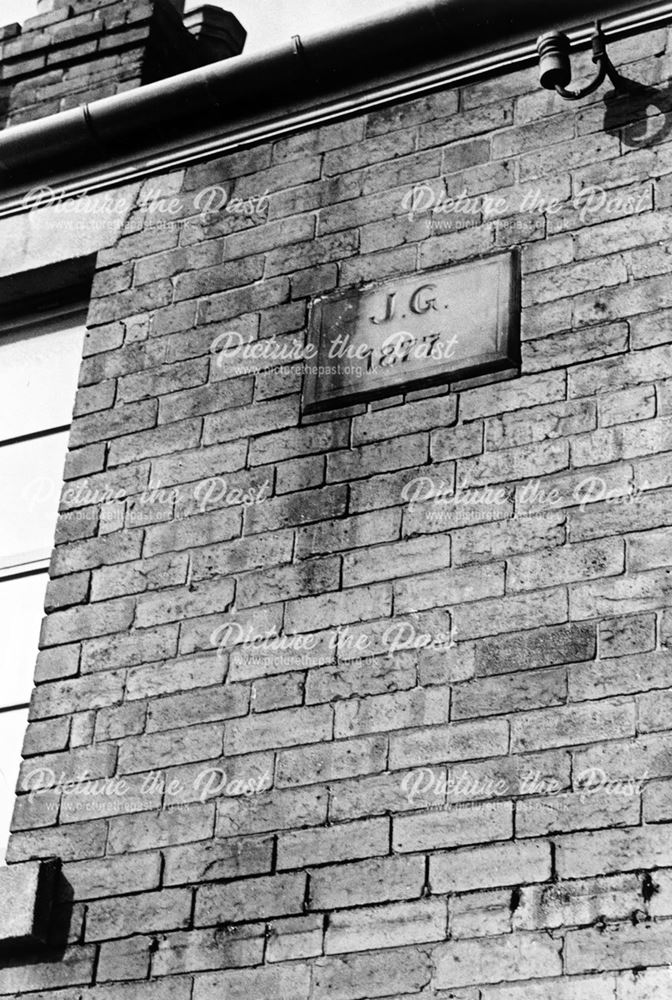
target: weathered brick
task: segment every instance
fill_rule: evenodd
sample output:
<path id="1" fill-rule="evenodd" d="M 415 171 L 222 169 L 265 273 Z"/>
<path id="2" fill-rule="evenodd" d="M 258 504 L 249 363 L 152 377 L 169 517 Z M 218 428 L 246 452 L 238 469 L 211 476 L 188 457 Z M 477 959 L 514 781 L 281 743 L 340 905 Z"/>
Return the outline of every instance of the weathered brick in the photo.
<path id="1" fill-rule="evenodd" d="M 259 837 L 257 838 L 216 840 L 197 845 L 192 844 L 168 848 L 164 853 L 165 859 L 164 884 L 169 885 L 192 884 L 197 882 L 216 881 L 221 878 L 238 878 L 250 875 L 258 875 L 270 873 L 272 863 L 273 837 Z"/>
<path id="2" fill-rule="evenodd" d="M 609 355 L 623 355 L 627 350 L 629 337 L 628 326 L 623 323 L 614 323 L 607 326 L 593 326 L 586 330 L 575 330 L 547 336 L 542 339 L 529 340 L 523 346 L 523 364 L 526 371 L 531 372 L 589 361 L 594 358 L 599 359 Z"/>
<path id="3" fill-rule="evenodd" d="M 7 851 L 7 863 L 13 863 L 43 857 L 59 857 L 62 862 L 98 858 L 104 854 L 107 835 L 106 824 L 101 821 L 78 824 L 74 827 L 33 830 L 22 833 L 13 833 Z"/>
<path id="4" fill-rule="evenodd" d="M 158 422 L 162 424 L 236 407 L 251 403 L 253 392 L 253 381 L 251 377 L 243 377 L 204 385 L 197 385 L 184 389 L 175 386 L 176 391 L 169 392 L 159 398 L 159 415 Z"/>
<path id="5" fill-rule="evenodd" d="M 214 818 L 214 805 L 206 803 L 172 810 L 168 809 L 160 812 L 150 812 L 129 816 L 113 817 L 109 822 L 108 854 L 125 854 L 130 852 L 150 850 L 177 844 L 186 844 L 208 839 L 212 834 Z"/>
<path id="6" fill-rule="evenodd" d="M 264 938 L 264 925 L 252 924 L 244 927 L 172 933 L 164 934 L 158 939 L 152 962 L 152 974 L 164 977 L 182 973 L 260 964 L 263 956 Z"/>
<path id="7" fill-rule="evenodd" d="M 670 777 L 670 767 L 664 735 L 640 735 L 636 740 L 627 740 L 617 743 L 597 744 L 575 753 L 576 773 L 593 788 L 595 775 L 599 778 L 602 771 L 608 774 L 610 781 L 620 782 L 620 791 L 626 796 L 638 795 L 638 783 L 647 778 Z"/>
<path id="8" fill-rule="evenodd" d="M 579 541 L 611 535 L 621 532 L 643 531 L 668 525 L 669 521 L 669 490 L 658 490 L 645 493 L 616 493 L 614 498 L 624 497 L 621 503 L 607 502 L 611 499 L 607 494 L 607 499 L 570 513 L 568 518 L 570 538 L 574 541 Z M 659 471 L 662 463 L 657 459 L 655 465 Z"/>
<path id="9" fill-rule="evenodd" d="M 280 464 L 276 470 L 276 493 L 281 494 L 324 485 L 325 462 L 323 456 L 307 456 Z"/>
<path id="10" fill-rule="evenodd" d="M 98 940 L 141 931 L 162 931 L 184 928 L 189 922 L 191 911 L 191 891 L 184 889 L 168 889 L 159 892 L 123 897 L 115 897 L 108 900 L 91 902 L 88 907 L 87 916 L 87 937 L 91 940 Z"/>
<path id="11" fill-rule="evenodd" d="M 282 607 L 278 605 L 266 605 L 261 608 L 227 615 L 213 615 L 184 622 L 180 628 L 179 653 L 186 654 L 221 649 L 223 637 L 221 630 L 227 624 L 234 623 L 241 626 L 244 630 L 252 625 L 254 634 L 277 636 L 280 632 L 282 624 Z M 249 659 L 249 653 L 244 646 L 239 659 L 243 660 Z M 236 650 L 230 654 L 230 666 L 236 665 Z M 243 679 L 263 675 L 263 670 L 261 674 L 246 672 Z M 241 679 L 240 670 L 237 679 Z M 269 662 L 274 662 L 272 656 Z"/>
<path id="12" fill-rule="evenodd" d="M 247 407 L 228 410 L 205 418 L 204 433 L 204 442 L 208 444 L 219 443 L 247 435 L 257 435 L 279 427 L 296 425 L 298 418 L 298 400 L 294 397 L 288 397 L 280 400 L 256 404 L 252 411 Z"/>
<path id="13" fill-rule="evenodd" d="M 442 539 L 442 544 L 437 546 L 435 538 L 420 537 L 360 551 L 346 556 L 343 562 L 343 582 L 345 586 L 356 586 L 386 579 L 410 576 L 416 573 L 425 573 L 434 569 L 442 569 L 450 565 L 450 539 Z M 422 586 L 422 578 L 416 581 L 415 585 Z M 399 610 L 405 610 L 400 606 Z"/>
<path id="14" fill-rule="evenodd" d="M 367 662 L 367 670 L 363 672 L 359 656 L 347 662 L 344 650 L 339 663 L 311 669 L 308 674 L 306 684 L 306 704 L 334 701 L 354 695 L 366 695 L 381 694 L 388 691 L 405 690 L 414 687 L 416 676 L 416 656 L 412 651 L 398 652 L 392 657 L 388 655 L 371 657 Z"/>
<path id="15" fill-rule="evenodd" d="M 455 644 L 447 650 L 424 650 L 420 655 L 418 666 L 418 680 L 423 686 L 430 685 L 452 683 L 468 680 L 474 677 L 475 669 L 475 644 L 471 643 Z"/>
<path id="16" fill-rule="evenodd" d="M 552 474 L 568 467 L 568 449 L 567 442 L 558 442 L 534 444 L 520 449 L 513 449 L 462 460 L 458 464 L 458 480 L 463 488 L 496 483 L 504 483 L 508 481 Z"/>
<path id="17" fill-rule="evenodd" d="M 445 767 L 435 767 L 428 770 L 424 769 L 421 777 L 423 787 L 416 791 L 417 775 L 407 772 L 384 773 L 341 781 L 332 787 L 329 809 L 329 818 L 333 823 L 393 813 L 406 813 L 424 806 L 433 807 L 444 800 L 438 792 L 446 778 Z"/>
<path id="18" fill-rule="evenodd" d="M 92 573 L 91 601 L 94 602 L 173 585 L 177 586 L 186 582 L 188 560 L 186 554 L 168 554 L 152 559 L 99 568 Z"/>
<path id="19" fill-rule="evenodd" d="M 438 900 L 423 900 L 415 902 L 395 903 L 380 907 L 341 911 L 332 915 L 325 937 L 325 954 L 331 954 L 369 950 L 442 940 L 445 936 L 447 919 L 446 903 Z"/>
<path id="20" fill-rule="evenodd" d="M 453 634 L 457 642 L 495 634 L 505 631 L 502 625 L 507 624 L 509 629 L 532 629 L 541 625 L 552 625 L 564 622 L 568 619 L 567 597 L 563 589 L 557 587 L 537 592 L 533 592 L 518 596 L 509 596 L 481 601 L 472 604 L 459 606 L 453 610 Z"/>
<path id="21" fill-rule="evenodd" d="M 437 948 L 435 953 L 436 965 L 435 983 L 440 990 L 477 983 L 492 983 L 504 980 L 511 981 L 534 979 L 549 975 L 560 975 L 562 971 L 561 942 L 544 935 L 518 933 L 499 937 L 490 937 L 472 941 L 452 942 Z"/>
<path id="22" fill-rule="evenodd" d="M 638 720 L 637 724 L 639 732 L 649 732 L 669 729 L 670 691 L 642 695 L 637 699 L 638 711 Z"/>
<path id="23" fill-rule="evenodd" d="M 188 449 L 197 445 L 201 434 L 200 420 L 192 420 L 173 425 L 119 437 L 111 444 L 107 463 L 111 467 L 126 464 L 147 458 L 157 457 L 184 449 Z"/>
<path id="24" fill-rule="evenodd" d="M 239 580 L 236 593 L 236 603 L 239 608 L 252 607 L 284 599 L 288 600 L 335 590 L 339 586 L 341 572 L 340 559 L 327 559 L 305 561 L 296 566 L 281 567 L 276 569 L 266 569 L 247 574 Z"/>
<path id="25" fill-rule="evenodd" d="M 225 752 L 232 753 L 294 745 L 299 743 L 316 742 L 331 738 L 333 722 L 331 709 L 327 706 L 316 706 L 308 708 L 292 709 L 230 722 L 225 731 Z"/>
<path id="26" fill-rule="evenodd" d="M 305 682 L 303 673 L 291 673 L 284 675 L 260 679 L 253 684 L 251 698 L 251 709 L 255 712 L 266 712 L 286 708 L 299 706 L 303 703 Z"/>
<path id="27" fill-rule="evenodd" d="M 453 719 L 461 719 L 541 708 L 562 704 L 567 698 L 567 683 L 565 668 L 553 668 L 542 672 L 501 675 L 490 678 L 469 681 L 454 688 L 451 713 Z"/>
<path id="28" fill-rule="evenodd" d="M 427 460 L 429 451 L 429 438 L 425 433 L 399 437 L 395 441 L 378 444 L 363 445 L 348 452 L 343 451 L 331 453 L 327 456 L 327 481 L 334 482 L 355 479 L 393 470 L 407 468 Z"/>
<path id="29" fill-rule="evenodd" d="M 511 894 L 505 890 L 494 890 L 485 893 L 481 892 L 475 895 L 470 894 L 457 897 L 452 904 L 450 921 L 451 937 L 455 940 L 487 937 L 510 932 L 512 920 L 511 915 Z"/>
<path id="30" fill-rule="evenodd" d="M 507 589 L 511 591 L 529 590 L 564 583 L 620 575 L 625 569 L 624 547 L 622 541 L 614 539 L 595 543 L 563 546 L 539 555 L 513 557 L 507 561 Z"/>
<path id="31" fill-rule="evenodd" d="M 636 965 L 646 965 L 669 961 L 672 950 L 666 935 L 668 928 L 666 923 L 647 923 L 633 925 L 626 923 L 608 925 L 602 932 L 592 928 L 569 931 L 566 936 L 565 957 L 567 971 L 572 974 L 590 971 L 631 968 Z"/>
<path id="32" fill-rule="evenodd" d="M 606 658 L 590 664 L 571 666 L 569 673 L 569 683 L 570 699 L 578 701 L 593 698 L 646 691 L 667 686 L 666 658 L 664 653 L 652 653 L 625 655 L 614 658 Z"/>
<path id="33" fill-rule="evenodd" d="M 601 621 L 599 629 L 599 654 L 601 658 L 616 657 L 642 652 L 647 652 L 655 648 L 656 642 L 656 623 L 654 614 L 644 614 L 635 616 L 608 619 Z"/>
<path id="34" fill-rule="evenodd" d="M 664 345 L 629 354 L 626 358 L 611 358 L 575 367 L 569 375 L 568 392 L 570 398 L 593 395 L 621 390 L 667 377 L 669 373 L 669 363 L 672 352 L 670 345 Z"/>
<path id="35" fill-rule="evenodd" d="M 64 865 L 63 872 L 66 882 L 78 899 L 89 899 L 115 896 L 119 891 L 120 886 L 127 885 L 135 891 L 141 892 L 158 889 L 160 880 L 160 858 L 157 852 L 146 854 L 134 854 L 126 858 L 111 858 L 72 862 Z M 68 893 L 64 886 L 64 894 Z"/>
<path id="36" fill-rule="evenodd" d="M 123 738 L 129 735 L 136 735 L 143 731 L 145 724 L 146 706 L 142 703 L 136 703 L 109 708 L 105 708 L 97 712 L 94 735 L 95 741 L 103 741 Z"/>
<path id="37" fill-rule="evenodd" d="M 51 752 L 61 751 L 67 749 L 70 732 L 70 723 L 66 716 L 42 721 L 34 721 L 28 725 L 24 739 L 21 755 L 25 758 Z"/>
<path id="38" fill-rule="evenodd" d="M 187 390 L 203 386 L 207 380 L 209 363 L 206 358 L 197 359 L 191 356 L 205 353 L 207 347 L 198 343 L 195 348 L 191 348 L 191 337 L 184 346 L 184 338 L 180 336 L 161 342 L 162 352 L 154 350 L 154 356 L 147 362 L 153 365 L 151 370 L 127 375 L 117 380 L 119 400 L 127 402 L 149 400 L 156 407 L 156 397 L 161 397 L 179 390 Z M 185 354 L 188 360 L 176 364 Z M 173 363 L 159 364 L 164 361 Z"/>
<path id="39" fill-rule="evenodd" d="M 243 686 L 231 686 L 223 688 L 208 688 L 184 694 L 176 694 L 154 702 L 149 707 L 147 718 L 147 733 L 165 729 L 178 728 L 186 723 L 206 722 L 243 715 L 248 711 L 249 692 Z"/>
<path id="40" fill-rule="evenodd" d="M 650 419 L 655 415 L 655 394 L 653 386 L 644 385 L 620 392 L 598 398 L 599 422 L 601 426 L 611 426 L 618 424 Z"/>
<path id="41" fill-rule="evenodd" d="M 239 535 L 242 520 L 240 508 L 231 508 L 223 510 L 200 514 L 177 521 L 172 521 L 150 527 L 145 535 L 144 554 L 150 556 L 172 551 L 181 551 L 197 545 L 204 546 L 233 539 Z"/>
<path id="42" fill-rule="evenodd" d="M 130 737 L 123 741 L 120 749 L 119 766 L 120 773 L 127 774 L 153 770 L 172 764 L 187 763 L 194 761 L 205 761 L 221 755 L 221 726 L 208 725 L 172 730 L 165 733 L 157 732 L 139 736 Z"/>
<path id="43" fill-rule="evenodd" d="M 466 564 L 488 562 L 492 559 L 501 559 L 521 553 L 529 553 L 562 545 L 565 539 L 565 517 L 563 512 L 552 512 L 532 516 L 503 520 L 459 529 L 451 534 L 453 550 L 453 566 L 462 566 Z M 506 509 L 508 501 L 502 507 Z M 530 561 L 536 557 L 529 556 Z"/>
<path id="44" fill-rule="evenodd" d="M 349 513 L 356 514 L 384 509 L 393 506 L 400 506 L 403 502 L 405 488 L 412 489 L 411 483 L 427 471 L 425 465 L 392 473 L 373 476 L 367 480 L 350 483 L 350 490 Z M 451 483 L 454 479 L 454 466 L 440 466 L 443 476 L 448 472 Z M 420 533 L 410 531 L 406 534 Z"/>
<path id="45" fill-rule="evenodd" d="M 178 628 L 174 625 L 157 628 L 149 632 L 124 633 L 100 639 L 92 639 L 82 643 L 82 673 L 86 674 L 135 666 L 139 664 L 170 658 L 177 652 Z M 95 683 L 91 680 L 92 688 Z"/>
<path id="46" fill-rule="evenodd" d="M 397 899 L 415 899 L 420 897 L 424 883 L 425 871 L 424 859 L 419 856 L 411 855 L 375 859 L 324 867 L 310 873 L 310 907 L 316 909 L 337 909 L 366 903 L 371 904 Z"/>
<path id="47" fill-rule="evenodd" d="M 492 252 L 494 246 L 495 232 L 494 224 L 487 224 L 459 232 L 436 236 L 423 242 L 419 247 L 418 256 L 418 264 L 421 269 L 436 267 L 448 261 L 455 262 Z"/>
<path id="48" fill-rule="evenodd" d="M 228 611 L 233 601 L 234 587 L 232 581 L 222 580 L 204 581 L 197 584 L 193 583 L 186 587 L 173 589 L 139 597 L 136 610 L 135 623 L 138 628 L 144 628 L 172 621 L 176 621 L 221 611 Z"/>
<path id="49" fill-rule="evenodd" d="M 475 489 L 459 487 L 454 493 L 443 494 L 445 480 L 428 480 L 423 477 L 412 480 L 408 476 L 397 483 L 399 497 L 410 496 L 411 500 L 404 512 L 404 521 L 402 531 L 403 535 L 432 534 L 442 531 L 449 531 L 471 525 L 479 525 L 479 529 L 487 530 L 488 523 L 508 521 L 514 514 L 513 491 L 510 487 Z M 415 502 L 412 497 L 427 495 L 435 497 L 427 502 Z M 511 533 L 510 521 L 500 527 L 504 533 Z M 493 557 L 486 545 L 480 547 L 489 560 Z M 388 484 L 380 482 L 380 493 Z M 423 492 L 415 493 L 419 482 Z M 459 542 L 461 537 L 459 533 L 454 536 Z M 426 493 L 428 482 L 431 492 Z M 472 531 L 472 539 L 477 535 Z M 389 487 L 387 491 L 389 503 Z"/>
<path id="50" fill-rule="evenodd" d="M 197 548 L 191 555 L 192 579 L 197 580 L 226 575 L 290 562 L 292 553 L 293 532 L 289 530 L 276 532 Z"/>
<path id="51" fill-rule="evenodd" d="M 248 1000 L 253 996 L 266 996 L 271 994 L 278 1000 L 308 1000 L 310 988 L 310 970 L 306 964 L 290 964 L 286 966 L 258 967 L 253 969 L 220 971 L 195 977 L 194 984 L 193 1000 L 212 1000 L 216 997 L 224 995 L 230 1000 Z"/>
<path id="52" fill-rule="evenodd" d="M 430 883 L 433 893 L 450 893 L 529 883 L 549 881 L 551 874 L 551 845 L 542 841 L 522 842 L 492 845 L 462 849 L 433 855 L 430 860 Z"/>
<path id="53" fill-rule="evenodd" d="M 280 304 L 287 301 L 290 291 L 289 278 L 279 277 L 272 280 L 265 280 L 261 284 L 251 285 L 245 288 L 222 292 L 199 301 L 197 316 L 199 323 L 204 324 L 233 319 L 256 310 Z"/>
<path id="54" fill-rule="evenodd" d="M 617 994 L 618 1000 L 655 1000 L 655 997 L 665 990 L 669 981 L 669 968 L 665 966 L 651 968 L 640 971 L 628 971 L 620 974 L 617 979 Z"/>
<path id="55" fill-rule="evenodd" d="M 669 780 L 664 782 L 654 782 L 650 784 L 644 789 L 643 796 L 643 820 L 646 822 L 654 822 L 669 821 L 672 815 L 672 811 L 670 801 L 670 793 L 671 789 Z"/>
<path id="56" fill-rule="evenodd" d="M 417 948 L 399 948 L 343 957 L 328 957 L 317 961 L 314 965 L 314 1000 L 358 1000 L 373 996 L 391 996 L 390 989 L 401 995 L 416 992 L 431 981 L 431 957 Z"/>
<path id="57" fill-rule="evenodd" d="M 113 534 L 57 546 L 53 553 L 50 568 L 50 575 L 54 577 L 93 568 L 139 558 L 142 546 L 142 531 L 127 531 L 121 536 Z"/>
<path id="58" fill-rule="evenodd" d="M 392 736 L 390 746 L 390 767 L 394 769 L 404 767 L 452 761 L 466 760 L 499 755 L 507 752 L 509 740 L 508 725 L 503 721 L 498 720 L 485 723 L 480 722 L 455 724 L 434 727 L 417 732 Z"/>
<path id="59" fill-rule="evenodd" d="M 635 317 L 630 321 L 631 337 L 631 345 L 634 350 L 641 350 L 651 348 L 669 343 L 672 338 L 672 332 L 670 328 L 671 310 L 664 310 Z"/>
<path id="60" fill-rule="evenodd" d="M 490 639 L 480 643 L 476 649 L 476 670 L 478 675 L 491 675 L 579 661 L 592 660 L 596 654 L 596 630 L 594 625 L 571 624 L 514 634 L 504 638 Z"/>
<path id="61" fill-rule="evenodd" d="M 507 840 L 511 838 L 513 829 L 512 803 L 504 802 L 490 803 L 475 803 L 466 808 L 451 806 L 439 812 L 410 816 L 395 817 L 393 821 L 393 849 L 402 853 L 408 851 L 458 847 L 467 844 L 485 843 L 489 841 Z"/>
<path id="62" fill-rule="evenodd" d="M 288 633 L 314 631 L 318 628 L 341 625 L 374 619 L 389 615 L 392 604 L 392 594 L 390 584 L 380 584 L 367 587 L 356 587 L 343 592 L 315 597 L 308 597 L 288 602 L 286 609 L 285 628 Z"/>
<path id="63" fill-rule="evenodd" d="M 667 602 L 666 596 L 672 584 L 672 576 L 669 569 L 665 568 L 628 576 L 623 576 L 588 584 L 578 584 L 572 590 L 570 597 L 571 618 L 580 620 L 590 618 L 600 615 L 617 613 L 624 614 L 650 610 L 664 606 Z"/>
<path id="64" fill-rule="evenodd" d="M 224 799 L 219 803 L 216 830 L 217 835 L 222 837 L 312 826 L 322 823 L 326 820 L 327 810 L 327 794 L 321 787 L 314 789 L 286 790 L 261 793 L 246 799 Z"/>
<path id="65" fill-rule="evenodd" d="M 528 409 L 520 413 L 505 414 L 496 420 L 488 420 L 486 427 L 486 446 L 488 450 L 516 447 L 557 437 L 563 437 L 592 430 L 596 427 L 596 417 L 594 404 L 590 401 L 565 402 Z"/>
<path id="66" fill-rule="evenodd" d="M 85 704 L 90 709 L 103 707 L 121 702 L 124 689 L 124 671 L 112 670 L 102 675 L 75 678 L 57 681 L 53 683 L 40 685 L 33 694 L 31 701 L 31 717 L 36 719 L 52 717 L 73 712 Z"/>
<path id="67" fill-rule="evenodd" d="M 446 570 L 395 583 L 395 609 L 399 612 L 404 613 L 424 610 L 428 608 L 478 601 L 486 598 L 504 595 L 504 564 L 492 563 L 486 566 Z"/>
<path id="68" fill-rule="evenodd" d="M 282 751 L 277 755 L 276 780 L 277 787 L 289 787 L 346 778 L 356 775 L 366 774 L 384 770 L 387 756 L 387 742 L 384 737 L 376 736 L 294 749 Z"/>
<path id="69" fill-rule="evenodd" d="M 526 715 L 524 719 L 512 720 L 512 751 L 517 752 L 528 751 L 544 747 L 582 744 L 634 735 L 635 725 L 634 704 L 630 702 L 602 702 L 598 704 L 580 705 L 551 709 Z"/>
<path id="70" fill-rule="evenodd" d="M 457 400 L 453 395 L 431 400 L 408 404 L 404 406 L 356 417 L 353 422 L 353 444 L 357 446 L 378 440 L 387 439 L 400 435 L 447 426 L 456 421 Z"/>
<path id="71" fill-rule="evenodd" d="M 246 534 L 253 534 L 264 531 L 276 530 L 328 520 L 346 512 L 347 490 L 342 486 L 333 486 L 318 490 L 304 491 L 298 494 L 291 494 L 267 500 L 262 503 L 245 509 L 245 524 Z"/>
<path id="72" fill-rule="evenodd" d="M 388 694 L 363 700 L 350 699 L 335 706 L 335 723 L 334 734 L 336 738 L 354 736 L 370 732 L 404 729 L 448 722 L 449 706 L 448 692 L 442 693 L 437 690 L 428 693 L 420 690 L 396 694 Z"/>
<path id="73" fill-rule="evenodd" d="M 538 837 L 553 833 L 561 833 L 574 830 L 597 829 L 632 825 L 639 822 L 640 804 L 636 797 L 618 797 L 602 792 L 589 794 L 569 793 L 551 797 L 528 798 L 517 803 L 515 827 L 516 837 Z"/>
<path id="74" fill-rule="evenodd" d="M 88 986 L 93 980 L 96 949 L 91 945 L 77 945 L 59 953 L 47 952 L 40 963 L 26 963 L 7 965 L 0 972 L 0 992 L 7 995 L 39 990 L 45 987 L 51 989 L 72 986 Z"/>
<path id="75" fill-rule="evenodd" d="M 627 274 L 623 260 L 619 256 L 595 261 L 557 267 L 527 278 L 522 305 L 539 304 L 567 296 L 572 296 L 589 289 L 621 284 L 627 280 Z"/>
<path id="76" fill-rule="evenodd" d="M 280 461 L 324 451 L 346 447 L 349 439 L 349 420 L 340 420 L 311 427 L 307 426 L 264 435 L 254 439 L 250 444 L 250 465 L 257 465 Z"/>
<path id="77" fill-rule="evenodd" d="M 388 854 L 390 841 L 389 830 L 389 819 L 380 818 L 303 831 L 299 830 L 280 834 L 278 838 L 278 870 L 307 867 L 314 864 L 380 856 Z"/>
<path id="78" fill-rule="evenodd" d="M 622 871 L 634 871 L 641 864 L 645 869 L 670 865 L 669 826 L 662 825 L 600 831 L 596 833 L 577 833 L 557 839 L 557 859 L 558 871 L 561 878 L 579 878 Z"/>
<path id="79" fill-rule="evenodd" d="M 431 457 L 437 461 L 443 461 L 480 455 L 483 451 L 483 425 L 480 421 L 445 430 L 439 430 L 433 433 L 431 439 Z"/>
<path id="80" fill-rule="evenodd" d="M 573 442 L 572 448 L 574 464 L 578 466 L 599 464 L 654 453 L 660 450 L 669 451 L 671 430 L 670 418 L 659 418 L 621 427 L 599 430 L 589 435 L 582 435 Z"/>
<path id="81" fill-rule="evenodd" d="M 293 959 L 316 957 L 323 954 L 324 918 L 323 914 L 317 914 L 274 921 L 271 925 L 267 953 L 267 962 L 286 961 Z"/>
<path id="82" fill-rule="evenodd" d="M 170 282 L 164 279 L 146 285 L 139 289 L 133 289 L 93 300 L 89 309 L 88 322 L 91 326 L 107 323 L 159 307 L 168 305 L 172 299 L 172 286 Z"/>
<path id="83" fill-rule="evenodd" d="M 529 305 L 523 312 L 521 319 L 521 340 L 526 343 L 530 341 L 536 341 L 570 330 L 572 323 L 572 299 L 561 299 L 539 305 Z M 564 399 L 565 395 L 564 390 L 559 398 Z M 555 372 L 556 377 L 564 373 Z"/>
<path id="84" fill-rule="evenodd" d="M 41 636 L 41 645 L 51 646 L 78 640 L 124 631 L 131 625 L 134 617 L 134 603 L 132 599 L 125 598 L 117 601 L 101 602 L 94 607 L 77 607 L 64 611 L 54 612 L 44 621 Z"/>
<path id="85" fill-rule="evenodd" d="M 224 885 L 204 885 L 196 892 L 196 906 L 194 918 L 196 926 L 203 926 L 302 913 L 306 887 L 306 874 L 300 873 L 287 875 L 279 874 L 252 880 L 229 882 Z"/>

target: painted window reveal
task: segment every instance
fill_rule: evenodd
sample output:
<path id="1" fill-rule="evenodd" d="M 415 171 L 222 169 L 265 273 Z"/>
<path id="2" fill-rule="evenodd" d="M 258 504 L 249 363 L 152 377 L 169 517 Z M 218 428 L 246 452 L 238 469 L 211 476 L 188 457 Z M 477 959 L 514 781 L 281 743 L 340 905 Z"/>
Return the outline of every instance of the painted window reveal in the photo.
<path id="1" fill-rule="evenodd" d="M 71 418 L 84 339 L 86 313 L 81 305 L 1 323 L 0 327 L 0 862 L 4 859 L 27 717 L 45 595 L 48 563 L 52 548 Z"/>

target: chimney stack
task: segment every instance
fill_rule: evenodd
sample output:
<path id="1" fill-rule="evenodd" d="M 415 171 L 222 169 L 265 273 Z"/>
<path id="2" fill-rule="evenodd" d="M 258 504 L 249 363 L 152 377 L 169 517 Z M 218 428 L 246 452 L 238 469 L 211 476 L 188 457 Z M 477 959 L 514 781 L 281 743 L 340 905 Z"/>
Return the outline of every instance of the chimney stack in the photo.
<path id="1" fill-rule="evenodd" d="M 205 5 L 184 15 L 185 0 L 99 0 L 93 5 L 90 0 L 37 0 L 37 14 L 26 19 L 23 25 L 13 24 L 0 29 L 0 127 L 30 121 L 182 73 L 239 54 L 245 44 L 246 32 L 233 14 L 212 5 Z"/>

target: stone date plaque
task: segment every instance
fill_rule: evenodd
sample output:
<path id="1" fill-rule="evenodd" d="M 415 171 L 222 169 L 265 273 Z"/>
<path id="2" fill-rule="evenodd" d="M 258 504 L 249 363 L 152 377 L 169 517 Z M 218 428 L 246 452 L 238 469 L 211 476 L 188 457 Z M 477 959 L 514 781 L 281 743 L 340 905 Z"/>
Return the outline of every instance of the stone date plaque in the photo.
<path id="1" fill-rule="evenodd" d="M 465 378 L 514 368 L 519 365 L 519 270 L 517 254 L 510 252 L 462 265 L 445 267 L 387 281 L 373 286 L 332 294 L 316 300 L 311 311 L 304 396 L 304 412 L 312 413 Z"/>

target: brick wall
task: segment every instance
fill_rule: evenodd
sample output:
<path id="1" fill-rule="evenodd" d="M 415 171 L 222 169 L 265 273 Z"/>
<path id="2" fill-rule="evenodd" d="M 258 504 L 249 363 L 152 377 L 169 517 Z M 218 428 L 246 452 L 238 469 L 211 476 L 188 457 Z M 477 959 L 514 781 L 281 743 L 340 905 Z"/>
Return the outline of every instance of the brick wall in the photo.
<path id="1" fill-rule="evenodd" d="M 54 8 L 26 20 L 23 25 L 12 24 L 0 29 L 0 125 L 10 125 L 51 115 L 91 101 L 115 95 L 147 83 L 185 72 L 209 61 L 183 23 L 171 0 L 72 0 L 68 3 L 56 0 Z"/>
<path id="2" fill-rule="evenodd" d="M 18 798 L 8 861 L 58 856 L 63 863 L 53 949 L 0 967 L 0 994 L 84 1000 L 363 1000 L 374 997 L 473 1000 L 661 1000 L 672 994 L 672 745 L 669 735 L 672 529 L 672 297 L 670 267 L 672 148 L 664 112 L 635 98 L 605 112 L 602 96 L 571 106 L 540 90 L 530 69 L 242 151 L 145 184 L 121 240 L 99 255 L 33 699 L 22 778 L 40 767 L 88 783 L 89 798 L 59 788 Z M 243 373 L 211 347 L 226 330 L 291 346 L 304 343 L 310 298 L 338 287 L 485 255 L 520 246 L 523 272 L 522 372 L 510 381 L 420 392 L 305 419 L 300 414 L 301 376 L 260 360 Z M 668 33 L 662 30 L 611 47 L 616 65 L 665 96 L 671 71 Z M 439 192 L 504 199 L 498 215 L 408 212 L 408 194 L 417 183 Z M 312 637 L 309 649 L 261 653 L 244 642 L 219 648 L 229 622 L 262 633 Z M 262 216 L 196 212 L 193 198 L 211 184 L 256 203 Z M 410 503 L 408 488 L 420 476 L 475 494 L 464 504 Z M 391 623 L 408 623 L 439 645 L 387 653 L 384 637 Z M 224 768 L 227 786 L 206 794 L 203 771 Z M 227 480 L 226 498 L 201 492 L 211 476 Z M 172 202 L 170 224 L 155 209 L 158 197 Z"/>

